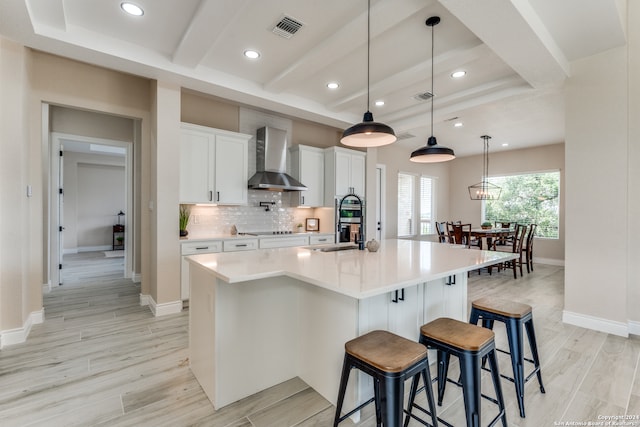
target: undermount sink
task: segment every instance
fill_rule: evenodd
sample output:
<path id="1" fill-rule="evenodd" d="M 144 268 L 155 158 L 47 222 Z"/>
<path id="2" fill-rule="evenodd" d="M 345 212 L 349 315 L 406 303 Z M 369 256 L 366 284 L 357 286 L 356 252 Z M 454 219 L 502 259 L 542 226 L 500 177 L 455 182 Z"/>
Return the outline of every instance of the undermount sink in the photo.
<path id="1" fill-rule="evenodd" d="M 310 248 L 315 251 L 328 252 L 340 251 L 347 250 L 351 250 L 358 249 L 358 245 L 337 245 L 333 246 L 329 246 L 319 247 Z"/>

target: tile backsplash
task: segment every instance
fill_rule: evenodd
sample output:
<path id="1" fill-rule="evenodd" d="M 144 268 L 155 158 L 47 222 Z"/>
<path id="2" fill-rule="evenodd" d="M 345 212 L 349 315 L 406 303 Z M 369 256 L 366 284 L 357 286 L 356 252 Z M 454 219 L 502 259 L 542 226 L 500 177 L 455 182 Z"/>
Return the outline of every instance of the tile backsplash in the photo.
<path id="1" fill-rule="evenodd" d="M 191 206 L 191 215 L 189 224 L 187 228 L 190 236 L 200 236 L 229 234 L 232 226 L 236 225 L 238 232 L 261 231 L 297 231 L 296 225 L 300 223 L 305 224 L 305 219 L 311 217 L 320 219 L 320 231 L 333 233 L 333 226 L 334 208 L 300 208 L 292 206 L 291 193 L 254 190 L 248 190 L 248 206 L 207 206 L 195 205 Z M 264 206 L 259 206 L 260 202 L 275 203 L 270 206 L 270 210 L 266 211 Z"/>

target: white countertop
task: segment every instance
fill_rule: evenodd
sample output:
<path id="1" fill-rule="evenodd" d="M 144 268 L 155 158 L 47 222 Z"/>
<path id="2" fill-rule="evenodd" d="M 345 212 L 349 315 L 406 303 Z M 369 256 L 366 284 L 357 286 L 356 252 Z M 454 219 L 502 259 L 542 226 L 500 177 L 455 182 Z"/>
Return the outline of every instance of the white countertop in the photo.
<path id="1" fill-rule="evenodd" d="M 516 254 L 468 249 L 462 246 L 421 241 L 389 239 L 381 242 L 380 249 L 376 252 L 354 250 L 330 252 L 323 252 L 303 247 L 282 248 L 251 251 L 194 255 L 187 257 L 189 261 L 203 266 L 218 278 L 230 283 L 242 282 L 270 277 L 287 276 L 345 295 L 359 299 L 366 298 L 402 288 L 477 269 L 515 258 Z"/>

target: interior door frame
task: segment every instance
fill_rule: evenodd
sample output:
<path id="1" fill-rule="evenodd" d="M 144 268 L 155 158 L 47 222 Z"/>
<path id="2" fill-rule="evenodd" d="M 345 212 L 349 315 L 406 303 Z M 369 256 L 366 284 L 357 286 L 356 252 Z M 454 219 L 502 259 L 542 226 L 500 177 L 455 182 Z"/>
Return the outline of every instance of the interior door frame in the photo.
<path id="1" fill-rule="evenodd" d="M 113 146 L 125 149 L 125 206 L 127 218 L 125 230 L 125 241 L 124 278 L 132 278 L 132 271 L 134 248 L 133 229 L 135 216 L 133 198 L 133 146 L 131 142 L 91 137 L 58 132 L 48 132 L 50 169 L 49 178 L 49 223 L 48 268 L 49 276 L 46 282 L 50 289 L 61 284 L 59 262 L 62 256 L 59 252 L 60 238 L 59 227 L 63 226 L 60 216 L 59 190 L 60 186 L 59 177 L 59 154 L 62 141 L 69 140 L 85 143 Z"/>

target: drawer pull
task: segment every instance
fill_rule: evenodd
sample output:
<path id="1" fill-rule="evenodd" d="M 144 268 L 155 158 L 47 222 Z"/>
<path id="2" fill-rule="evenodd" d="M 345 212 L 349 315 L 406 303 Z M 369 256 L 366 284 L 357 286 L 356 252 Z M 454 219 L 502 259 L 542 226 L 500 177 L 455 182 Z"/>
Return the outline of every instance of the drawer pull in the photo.
<path id="1" fill-rule="evenodd" d="M 319 239 L 317 240 L 321 242 L 325 242 L 329 239 L 325 238 L 322 238 L 324 239 Z"/>
<path id="2" fill-rule="evenodd" d="M 196 247 L 195 250 L 205 250 L 210 248 L 207 246 L 203 247 Z"/>
<path id="3" fill-rule="evenodd" d="M 234 246 L 239 247 L 246 247 L 249 245 L 247 244 L 237 244 Z"/>

